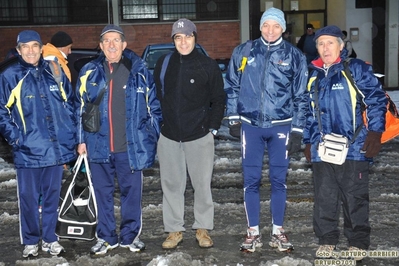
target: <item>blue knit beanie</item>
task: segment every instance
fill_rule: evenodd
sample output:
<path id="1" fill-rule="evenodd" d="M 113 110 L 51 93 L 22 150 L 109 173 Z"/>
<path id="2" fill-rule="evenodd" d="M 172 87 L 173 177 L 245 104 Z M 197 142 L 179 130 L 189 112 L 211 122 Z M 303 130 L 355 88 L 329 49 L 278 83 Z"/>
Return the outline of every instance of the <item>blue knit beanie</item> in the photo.
<path id="1" fill-rule="evenodd" d="M 284 33 L 286 30 L 286 22 L 284 17 L 284 13 L 279 9 L 272 7 L 268 9 L 263 13 L 263 14 L 260 21 L 260 31 L 262 27 L 262 26 L 266 20 L 272 20 L 276 21 L 282 28 Z"/>

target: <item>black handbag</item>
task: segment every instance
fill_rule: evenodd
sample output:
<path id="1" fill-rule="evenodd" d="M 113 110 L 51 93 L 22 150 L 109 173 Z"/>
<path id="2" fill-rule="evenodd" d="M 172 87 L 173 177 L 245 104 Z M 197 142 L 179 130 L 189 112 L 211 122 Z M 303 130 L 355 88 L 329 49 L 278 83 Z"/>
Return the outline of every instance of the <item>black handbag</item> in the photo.
<path id="1" fill-rule="evenodd" d="M 105 88 L 103 88 L 93 103 L 86 103 L 86 107 L 84 113 L 83 111 L 82 118 L 83 130 L 92 133 L 98 132 L 100 129 L 100 111 L 99 106 L 101 102 L 103 96 L 105 92 Z"/>
<path id="2" fill-rule="evenodd" d="M 56 227 L 56 235 L 60 238 L 83 240 L 94 240 L 96 233 L 96 227 L 98 222 L 97 211 L 97 207 L 94 189 L 91 180 L 91 174 L 86 154 L 84 154 L 79 156 L 72 170 L 72 174 L 65 181 L 62 186 L 59 205 L 58 216 Z M 80 169 L 83 164 L 85 167 L 85 173 Z"/>

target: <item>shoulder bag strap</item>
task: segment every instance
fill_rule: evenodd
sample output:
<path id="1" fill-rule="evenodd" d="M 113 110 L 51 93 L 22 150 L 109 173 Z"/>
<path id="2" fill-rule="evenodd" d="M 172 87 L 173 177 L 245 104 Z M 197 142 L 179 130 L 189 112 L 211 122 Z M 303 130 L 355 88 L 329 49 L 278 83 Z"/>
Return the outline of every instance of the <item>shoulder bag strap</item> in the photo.
<path id="1" fill-rule="evenodd" d="M 320 111 L 318 99 L 318 85 L 319 81 L 318 78 L 316 78 L 315 83 L 315 107 L 316 115 L 318 120 L 318 124 L 319 130 L 322 136 L 324 135 L 322 132 L 321 120 L 320 115 Z M 351 138 L 350 144 L 354 143 L 355 140 L 360 132 L 362 128 L 363 123 L 361 123 L 356 129 L 352 139 Z"/>
<path id="2" fill-rule="evenodd" d="M 164 59 L 162 66 L 160 76 L 161 88 L 162 94 L 162 98 L 164 95 L 164 79 L 167 67 L 171 56 L 173 52 L 172 52 L 168 54 L 167 54 Z"/>

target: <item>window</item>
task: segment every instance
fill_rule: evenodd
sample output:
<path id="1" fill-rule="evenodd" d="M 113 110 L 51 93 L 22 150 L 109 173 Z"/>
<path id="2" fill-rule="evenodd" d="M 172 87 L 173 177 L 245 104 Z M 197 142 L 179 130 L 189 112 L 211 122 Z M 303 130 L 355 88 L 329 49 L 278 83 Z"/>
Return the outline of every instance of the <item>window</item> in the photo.
<path id="1" fill-rule="evenodd" d="M 4 22 L 17 21 L 26 22 L 29 20 L 28 15 L 28 5 L 27 1 L 9 0 L 0 0 L 0 22 Z"/>
<path id="2" fill-rule="evenodd" d="M 122 0 L 122 18 L 123 20 L 136 19 L 157 19 L 158 17 L 157 4 L 157 0 Z"/>
<path id="3" fill-rule="evenodd" d="M 108 20 L 108 13 L 107 0 L 87 0 L 83 1 L 75 0 L 0 0 L 0 25 L 40 25 L 45 24 L 49 25 L 56 24 L 98 23 L 106 23 Z"/>
<path id="4" fill-rule="evenodd" d="M 110 19 L 112 15 L 112 4 L 115 1 L 107 0 L 0 0 L 0 26 L 29 25 L 81 24 L 102 23 L 107 23 Z M 121 20 L 124 22 L 129 23 L 136 21 L 146 22 L 173 21 L 183 17 L 193 20 L 215 20 L 238 19 L 239 0 L 118 0 L 118 7 L 113 8 L 119 8 Z"/>
<path id="5" fill-rule="evenodd" d="M 238 8 L 239 3 L 238 0 L 215 0 L 211 1 L 207 0 L 122 0 L 122 18 L 125 22 L 133 20 L 150 20 L 163 21 L 176 20 L 180 18 L 187 18 L 193 20 L 213 20 L 234 19 L 238 19 Z"/>

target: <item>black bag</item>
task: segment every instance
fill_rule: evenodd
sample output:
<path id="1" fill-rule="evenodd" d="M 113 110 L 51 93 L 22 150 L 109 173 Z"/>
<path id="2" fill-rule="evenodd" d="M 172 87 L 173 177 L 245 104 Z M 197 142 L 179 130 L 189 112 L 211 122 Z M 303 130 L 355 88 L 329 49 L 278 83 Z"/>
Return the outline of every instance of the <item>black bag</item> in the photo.
<path id="1" fill-rule="evenodd" d="M 94 103 L 86 103 L 86 107 L 84 113 L 83 111 L 82 118 L 83 130 L 92 133 L 98 132 L 100 129 L 100 111 L 99 106 L 105 91 L 105 87 L 98 95 Z"/>
<path id="2" fill-rule="evenodd" d="M 84 240 L 93 240 L 96 234 L 97 216 L 97 208 L 94 190 L 91 180 L 91 174 L 88 163 L 86 154 L 84 154 L 79 156 L 72 170 L 72 174 L 65 181 L 62 186 L 60 197 L 60 205 L 58 213 L 58 219 L 56 227 L 56 235 L 61 238 Z M 85 172 L 80 171 L 83 161 L 85 166 Z"/>
<path id="3" fill-rule="evenodd" d="M 348 54 L 348 57 L 353 58 L 357 58 L 357 54 L 354 49 L 352 43 L 350 41 L 346 41 L 345 44 L 345 49 L 347 47 L 347 43 L 350 42 L 352 46 L 352 52 L 349 56 Z"/>
<path id="4" fill-rule="evenodd" d="M 357 58 L 357 55 L 354 49 L 355 48 L 352 48 L 352 52 L 351 55 L 348 56 L 352 58 Z"/>

